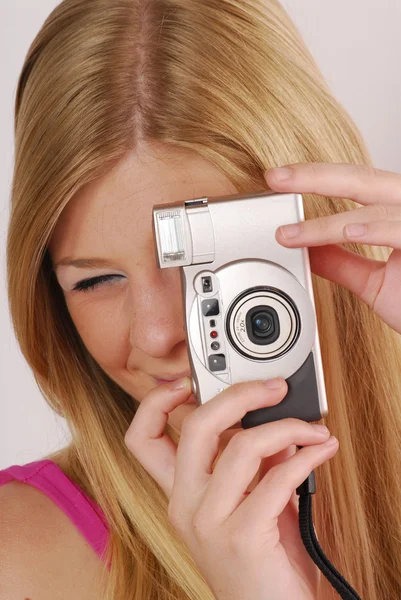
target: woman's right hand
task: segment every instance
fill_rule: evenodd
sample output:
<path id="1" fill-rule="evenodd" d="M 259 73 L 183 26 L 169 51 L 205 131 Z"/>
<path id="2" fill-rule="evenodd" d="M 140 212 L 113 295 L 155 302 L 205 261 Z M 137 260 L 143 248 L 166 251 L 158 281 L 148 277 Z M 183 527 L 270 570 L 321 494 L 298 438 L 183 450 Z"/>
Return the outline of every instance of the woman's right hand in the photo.
<path id="1" fill-rule="evenodd" d="M 338 449 L 338 443 L 328 444 L 329 433 L 321 435 L 310 423 L 298 419 L 288 418 L 239 431 L 233 435 L 212 469 L 219 450 L 220 435 L 241 420 L 248 411 L 278 404 L 287 394 L 287 384 L 283 378 L 279 389 L 268 389 L 264 382 L 256 381 L 234 384 L 188 415 L 183 421 L 178 446 L 164 433 L 169 413 L 188 399 L 191 393 L 190 379 L 185 388 L 173 390 L 171 384 L 164 384 L 151 390 L 141 402 L 124 439 L 126 446 L 161 487 L 169 500 L 168 515 L 170 521 L 183 540 L 217 600 L 315 600 L 319 571 L 304 547 L 299 531 L 296 489 L 316 467 L 333 457 Z M 265 467 L 263 477 L 250 493 L 246 490 L 257 473 L 263 459 Z M 304 446 L 296 452 L 293 445 Z"/>

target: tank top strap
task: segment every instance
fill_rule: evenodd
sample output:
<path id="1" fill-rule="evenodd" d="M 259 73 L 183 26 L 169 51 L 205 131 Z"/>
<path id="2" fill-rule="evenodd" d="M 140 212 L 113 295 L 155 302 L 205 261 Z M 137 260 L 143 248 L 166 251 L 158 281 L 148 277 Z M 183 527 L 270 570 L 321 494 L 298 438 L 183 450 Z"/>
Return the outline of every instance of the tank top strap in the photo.
<path id="1" fill-rule="evenodd" d="M 0 471 L 0 486 L 15 480 L 28 484 L 42 491 L 58 505 L 74 524 L 102 560 L 104 560 L 104 554 L 108 539 L 109 530 L 103 511 L 89 496 L 62 471 L 58 465 L 49 459 L 45 459 L 22 465 L 14 465 Z"/>

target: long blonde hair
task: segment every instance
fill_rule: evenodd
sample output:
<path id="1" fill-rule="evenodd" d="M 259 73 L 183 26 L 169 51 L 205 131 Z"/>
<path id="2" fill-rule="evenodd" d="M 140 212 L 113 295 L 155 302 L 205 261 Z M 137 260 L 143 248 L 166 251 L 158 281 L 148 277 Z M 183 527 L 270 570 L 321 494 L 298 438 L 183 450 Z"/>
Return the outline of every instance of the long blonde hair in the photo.
<path id="1" fill-rule="evenodd" d="M 102 507 L 111 531 L 105 559 L 103 599 L 109 600 L 212 600 L 214 596 L 167 517 L 168 501 L 161 489 L 125 447 L 124 436 L 139 404 L 104 373 L 86 349 L 70 317 L 49 258 L 48 243 L 61 212 L 83 185 L 103 176 L 143 139 L 160 141 L 196 152 L 219 167 L 242 193 L 267 187 L 262 173 L 269 167 L 299 162 L 341 162 L 371 165 L 369 154 L 354 123 L 330 91 L 295 26 L 277 0 L 63 0 L 49 16 L 30 47 L 18 83 L 15 106 L 15 162 L 7 253 L 8 287 L 11 316 L 20 347 L 49 406 L 66 420 L 73 438 L 63 470 Z M 401 491 L 400 487 L 401 377 L 401 351 L 398 336 L 348 290 L 313 275 L 329 412 L 325 422 L 341 443 L 337 456 L 317 470 L 317 494 L 314 498 L 314 522 L 322 547 L 336 567 L 365 599 L 381 600 L 401 597 Z M 306 218 L 328 215 L 357 206 L 349 200 L 304 195 Z M 388 251 L 349 243 L 348 248 L 365 257 L 384 259 Z M 337 598 L 327 580 L 322 577 L 319 599 Z M 177 434 L 167 425 L 166 432 L 178 443 Z"/>

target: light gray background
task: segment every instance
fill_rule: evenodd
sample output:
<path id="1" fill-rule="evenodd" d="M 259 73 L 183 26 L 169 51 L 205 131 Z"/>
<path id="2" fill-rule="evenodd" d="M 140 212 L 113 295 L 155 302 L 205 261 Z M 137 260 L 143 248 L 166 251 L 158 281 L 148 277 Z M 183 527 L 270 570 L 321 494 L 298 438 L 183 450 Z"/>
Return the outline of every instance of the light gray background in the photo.
<path id="1" fill-rule="evenodd" d="M 297 25 L 334 93 L 348 110 L 365 137 L 376 167 L 401 172 L 401 157 L 399 140 L 401 135 L 401 76 L 400 72 L 401 54 L 400 28 L 401 24 L 401 3 L 397 0 L 339 0 L 332 2 L 317 0 L 283 0 L 283 4 Z M 65 423 L 50 411 L 38 390 L 30 370 L 22 357 L 12 332 L 7 304 L 5 277 L 5 245 L 9 198 L 13 160 L 13 106 L 17 81 L 28 47 L 45 19 L 59 2 L 54 0 L 1 0 L 0 9 L 0 46 L 1 66 L 0 127 L 0 403 L 0 469 L 13 464 L 22 464 L 39 459 L 44 455 L 66 445 L 71 438 Z"/>

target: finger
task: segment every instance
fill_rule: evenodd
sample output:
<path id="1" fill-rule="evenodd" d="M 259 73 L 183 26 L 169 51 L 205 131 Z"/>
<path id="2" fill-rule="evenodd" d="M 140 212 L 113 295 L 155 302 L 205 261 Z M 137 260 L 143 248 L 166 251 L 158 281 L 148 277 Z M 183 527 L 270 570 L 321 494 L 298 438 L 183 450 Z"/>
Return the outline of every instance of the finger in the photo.
<path id="1" fill-rule="evenodd" d="M 274 169 L 266 170 L 265 177 L 268 186 L 273 190 L 282 192 L 309 193 L 326 196 L 351 199 L 361 204 L 372 204 L 378 202 L 385 204 L 401 204 L 401 175 L 390 171 L 376 169 L 369 166 L 348 164 L 310 163 L 297 163 L 284 167 L 290 169 L 291 176 L 287 179 L 281 181 L 277 179 L 276 175 L 278 171 Z"/>
<path id="2" fill-rule="evenodd" d="M 288 418 L 260 425 L 256 427 L 239 432 L 232 438 L 219 459 L 205 493 L 200 510 L 197 514 L 197 522 L 204 517 L 211 528 L 216 527 L 224 521 L 235 511 L 246 495 L 247 488 L 260 467 L 262 459 L 267 456 L 272 456 L 286 449 L 292 444 L 304 445 L 315 444 L 326 440 L 330 435 L 328 430 L 323 435 L 313 426 L 308 422 L 292 418 Z"/>
<path id="3" fill-rule="evenodd" d="M 170 412 L 187 400 L 191 393 L 190 379 L 187 377 L 183 379 L 169 384 L 163 384 L 151 390 L 138 406 L 135 416 L 125 435 L 124 440 L 126 446 L 164 491 L 169 499 L 173 484 L 177 447 L 168 435 L 164 434 Z M 173 386 L 185 382 L 185 387 L 177 389 Z"/>
<path id="4" fill-rule="evenodd" d="M 393 221 L 381 220 L 383 221 L 359 223 L 351 223 L 344 227 L 343 236 L 350 241 L 356 241 L 365 244 L 390 247 L 394 249 L 401 249 L 401 221 Z"/>
<path id="5" fill-rule="evenodd" d="M 347 288 L 357 296 L 371 308 L 383 283 L 386 266 L 386 261 L 378 261 L 365 257 L 360 256 L 340 246 L 332 245 L 328 245 L 309 249 L 309 254 L 311 270 L 317 275 Z"/>
<path id="6" fill-rule="evenodd" d="M 359 223 L 368 223 L 373 226 L 376 222 L 389 222 L 388 231 L 393 234 L 391 239 L 394 239 L 399 245 L 400 241 L 399 237 L 401 224 L 401 204 L 397 206 L 382 205 L 376 204 L 371 206 L 359 208 L 354 210 L 346 211 L 329 216 L 306 220 L 301 222 L 283 226 L 278 228 L 276 232 L 276 240 L 282 245 L 289 247 L 313 246 L 348 242 L 349 238 L 344 235 L 344 228 L 352 224 Z"/>
<path id="7" fill-rule="evenodd" d="M 260 381 L 243 382 L 235 384 L 224 390 L 205 404 L 200 406 L 189 416 L 184 421 L 181 429 L 180 442 L 177 450 L 174 485 L 171 496 L 174 503 L 181 506 L 186 502 L 194 505 L 211 477 L 213 464 L 218 454 L 221 433 L 243 418 L 247 412 L 253 410 L 278 404 L 287 395 L 288 387 L 286 381 L 280 377 L 281 386 L 276 389 L 268 389 L 264 382 Z M 186 513 L 191 516 L 188 509 Z"/>
<path id="8" fill-rule="evenodd" d="M 262 460 L 258 475 L 258 479 L 256 484 L 253 487 L 257 485 L 269 470 L 274 466 L 280 464 L 295 454 L 297 450 L 296 444 L 292 444 L 285 449 L 269 457 L 264 457 Z M 290 502 L 298 510 L 298 497 L 295 490 Z"/>
<path id="9" fill-rule="evenodd" d="M 242 503 L 232 516 L 233 522 L 233 527 L 237 526 L 248 531 L 250 539 L 255 539 L 255 534 L 261 535 L 261 527 L 268 529 L 271 522 L 276 520 L 288 504 L 294 492 L 307 478 L 314 469 L 335 455 L 339 447 L 337 439 L 332 446 L 328 440 L 316 445 L 305 446 L 284 462 L 271 469 Z M 252 531 L 256 526 L 258 531 Z M 254 515 L 259 515 L 256 520 Z"/>

